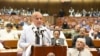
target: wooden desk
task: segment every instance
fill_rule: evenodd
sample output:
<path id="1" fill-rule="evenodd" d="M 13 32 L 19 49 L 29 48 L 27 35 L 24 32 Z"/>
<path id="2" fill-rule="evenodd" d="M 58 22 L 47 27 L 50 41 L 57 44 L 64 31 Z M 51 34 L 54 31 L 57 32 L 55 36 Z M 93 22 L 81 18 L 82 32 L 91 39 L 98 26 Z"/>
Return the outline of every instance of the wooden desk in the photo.
<path id="1" fill-rule="evenodd" d="M 96 48 L 100 48 L 100 40 L 94 39 L 93 41 L 94 45 Z"/>
<path id="2" fill-rule="evenodd" d="M 66 39 L 68 46 L 68 48 L 72 47 L 72 39 Z"/>
<path id="3" fill-rule="evenodd" d="M 67 52 L 66 49 L 67 51 L 67 47 L 65 46 L 36 46 L 32 47 L 31 51 L 32 49 L 31 56 L 54 56 L 49 54 L 51 53 L 53 53 L 54 55 L 55 56 L 66 56 Z"/>
<path id="4" fill-rule="evenodd" d="M 7 49 L 5 50 L 0 50 L 0 56 L 22 56 L 17 54 L 19 53 L 17 52 L 21 52 L 22 54 L 22 50 L 12 49 Z M 91 49 L 91 54 L 92 52 L 93 56 L 98 56 L 97 50 L 95 49 Z M 69 47 L 69 49 L 70 49 L 70 48 Z"/>
<path id="5" fill-rule="evenodd" d="M 95 48 L 91 48 L 91 52 L 93 55 L 94 56 L 98 56 L 98 53 L 96 49 Z"/>
<path id="6" fill-rule="evenodd" d="M 17 44 L 18 40 L 4 40 L 3 43 L 4 47 L 7 48 L 14 49 L 12 48 L 17 48 Z"/>
<path id="7" fill-rule="evenodd" d="M 100 48 L 100 40 L 95 39 L 93 41 L 95 49 L 96 48 Z M 68 47 L 72 47 L 72 39 L 66 39 L 67 43 L 68 43 Z"/>
<path id="8" fill-rule="evenodd" d="M 17 49 L 7 49 L 5 50 L 0 50 L 0 56 L 17 56 Z"/>

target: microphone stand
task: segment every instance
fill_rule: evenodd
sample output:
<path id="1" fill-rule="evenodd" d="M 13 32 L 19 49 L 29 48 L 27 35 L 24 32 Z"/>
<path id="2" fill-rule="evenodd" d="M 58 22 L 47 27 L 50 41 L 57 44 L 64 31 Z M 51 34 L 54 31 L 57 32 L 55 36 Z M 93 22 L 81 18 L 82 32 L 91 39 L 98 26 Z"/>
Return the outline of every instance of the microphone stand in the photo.
<path id="1" fill-rule="evenodd" d="M 44 44 L 44 35 L 43 34 L 44 30 L 40 30 L 42 31 L 40 32 L 42 36 L 42 46 L 46 46 Z"/>
<path id="2" fill-rule="evenodd" d="M 44 41 L 45 41 L 45 39 L 47 40 L 50 46 L 50 43 L 51 43 L 50 40 L 45 36 L 44 31 L 47 33 L 48 36 L 49 33 L 46 30 L 41 30 L 41 35 L 42 35 L 42 46 L 46 46 Z M 44 41 L 43 41 L 44 40 Z"/>

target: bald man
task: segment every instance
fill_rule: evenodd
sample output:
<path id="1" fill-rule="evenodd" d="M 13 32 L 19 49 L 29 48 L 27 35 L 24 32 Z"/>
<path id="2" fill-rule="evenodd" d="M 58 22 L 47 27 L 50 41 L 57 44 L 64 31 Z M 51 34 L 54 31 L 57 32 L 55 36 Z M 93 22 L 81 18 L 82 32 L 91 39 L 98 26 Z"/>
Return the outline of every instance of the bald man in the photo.
<path id="1" fill-rule="evenodd" d="M 23 49 L 24 50 L 23 55 L 24 56 L 29 56 L 25 54 L 28 52 L 26 52 L 29 47 L 32 46 L 41 46 L 45 45 L 46 46 L 50 46 L 51 44 L 51 34 L 50 36 L 51 31 L 42 25 L 43 23 L 43 17 L 41 13 L 39 12 L 34 12 L 31 17 L 31 21 L 32 23 L 29 27 L 28 26 L 26 30 L 25 28 L 22 33 L 19 41 L 18 42 L 19 47 Z"/>

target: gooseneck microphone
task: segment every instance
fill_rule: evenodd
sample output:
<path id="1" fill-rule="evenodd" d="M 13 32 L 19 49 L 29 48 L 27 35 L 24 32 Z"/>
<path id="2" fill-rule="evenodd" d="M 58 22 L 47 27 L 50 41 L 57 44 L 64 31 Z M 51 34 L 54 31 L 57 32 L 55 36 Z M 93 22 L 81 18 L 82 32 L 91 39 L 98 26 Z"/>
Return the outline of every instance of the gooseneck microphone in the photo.
<path id="1" fill-rule="evenodd" d="M 35 42 L 37 45 L 41 45 L 44 46 L 45 45 L 45 41 L 47 41 L 49 44 L 49 46 L 51 42 L 49 38 L 50 38 L 48 31 L 44 28 L 38 28 L 38 26 L 35 30 L 35 27 L 32 27 L 32 30 L 35 34 L 36 39 L 35 37 Z M 47 35 L 48 35 L 48 36 L 47 37 Z"/>

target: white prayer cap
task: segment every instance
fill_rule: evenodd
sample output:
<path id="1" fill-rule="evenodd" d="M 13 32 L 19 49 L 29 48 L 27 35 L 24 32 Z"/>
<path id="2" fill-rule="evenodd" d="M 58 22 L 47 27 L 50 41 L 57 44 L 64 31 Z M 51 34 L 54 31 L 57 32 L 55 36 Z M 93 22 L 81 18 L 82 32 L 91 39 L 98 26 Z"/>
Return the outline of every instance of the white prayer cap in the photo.
<path id="1" fill-rule="evenodd" d="M 77 41 L 80 41 L 84 43 L 85 45 L 86 43 L 86 42 L 85 38 L 78 38 Z"/>

